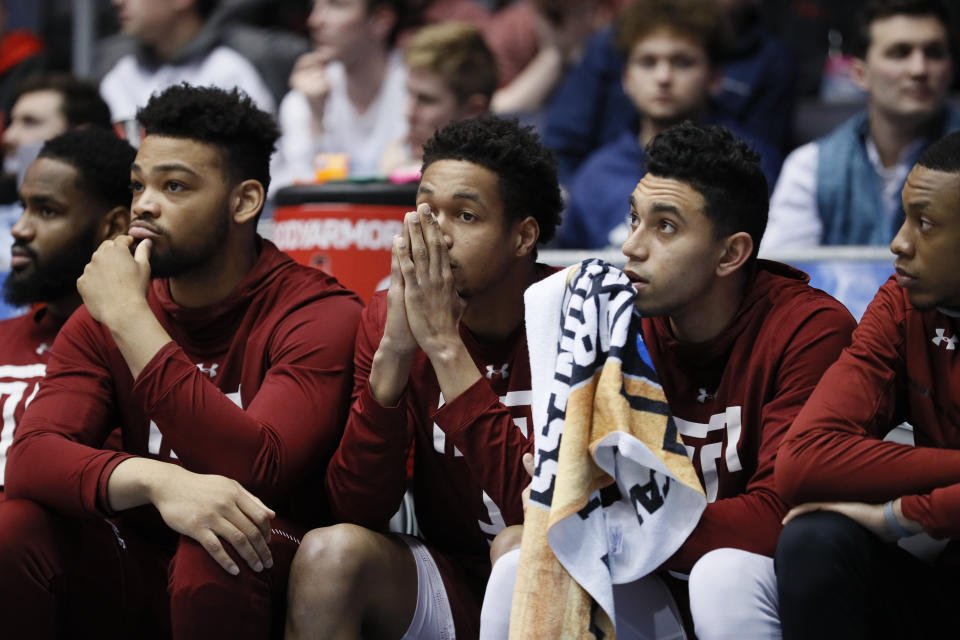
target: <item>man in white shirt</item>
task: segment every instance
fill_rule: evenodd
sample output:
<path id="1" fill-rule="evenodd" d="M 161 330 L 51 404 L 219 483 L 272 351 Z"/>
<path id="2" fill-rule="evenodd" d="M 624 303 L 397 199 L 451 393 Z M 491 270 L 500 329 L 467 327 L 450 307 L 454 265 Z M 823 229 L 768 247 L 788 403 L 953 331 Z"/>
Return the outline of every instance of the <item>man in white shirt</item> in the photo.
<path id="1" fill-rule="evenodd" d="M 344 153 L 348 155 L 350 177 L 376 177 L 380 159 L 384 151 L 393 141 L 406 135 L 407 125 L 403 110 L 406 99 L 404 64 L 399 53 L 393 49 L 406 6 L 405 0 L 315 0 L 307 23 L 315 49 L 299 58 L 290 77 L 291 90 L 281 102 L 278 117 L 282 132 L 272 172 L 275 187 L 287 185 L 295 181 L 312 181 L 314 176 L 314 159 L 318 153 Z"/>
<path id="2" fill-rule="evenodd" d="M 219 26 L 208 19 L 217 4 L 217 0 L 112 0 L 122 32 L 137 41 L 137 51 L 121 58 L 101 80 L 100 92 L 110 108 L 114 122 L 123 124 L 127 137 L 136 142 L 140 136 L 135 121 L 136 110 L 147 103 L 151 95 L 182 81 L 201 86 L 215 86 L 228 90 L 237 87 L 247 93 L 261 109 L 273 113 L 276 107 L 272 94 L 252 63 L 235 50 L 223 45 Z"/>
<path id="3" fill-rule="evenodd" d="M 785 161 L 771 200 L 769 224 L 760 251 L 825 245 L 888 245 L 903 220 L 899 194 L 909 171 L 924 148 L 944 134 L 960 128 L 960 111 L 947 106 L 946 98 L 953 76 L 948 11 L 941 0 L 872 0 L 863 7 L 858 20 L 852 78 L 867 94 L 867 108 L 829 134 L 792 152 Z"/>

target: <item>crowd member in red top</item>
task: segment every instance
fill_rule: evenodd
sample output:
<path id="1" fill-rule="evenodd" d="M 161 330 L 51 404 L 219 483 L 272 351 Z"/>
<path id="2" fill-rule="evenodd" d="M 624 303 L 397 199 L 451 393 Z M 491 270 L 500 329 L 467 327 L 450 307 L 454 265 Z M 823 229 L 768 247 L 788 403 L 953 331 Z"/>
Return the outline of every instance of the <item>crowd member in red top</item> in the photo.
<path id="1" fill-rule="evenodd" d="M 363 315 L 356 346 L 353 403 L 344 436 L 327 472 L 328 496 L 335 515 L 348 524 L 313 531 L 304 539 L 293 566 L 286 638 L 385 637 L 425 638 L 476 637 L 483 591 L 489 570 L 489 543 L 504 526 L 522 521 L 521 490 L 528 480 L 520 459 L 532 449 L 531 381 L 523 318 L 523 291 L 554 270 L 536 262 L 536 244 L 551 239 L 562 204 L 552 157 L 531 131 L 512 121 L 487 116 L 455 122 L 439 130 L 425 145 L 417 211 L 406 214 L 403 235 L 394 241 L 390 289 L 375 296 Z M 406 464 L 411 446 L 414 451 L 413 495 L 422 538 L 402 537 L 381 533 L 401 502 L 406 484 Z"/>
<path id="2" fill-rule="evenodd" d="M 20 191 L 23 213 L 13 227 L 12 270 L 4 282 L 4 299 L 15 307 L 31 304 L 42 305 L 21 316 L 0 322 L 0 406 L 4 415 L 0 427 L 0 500 L 3 496 L 3 481 L 6 455 L 17 424 L 43 378 L 53 342 L 61 326 L 82 302 L 75 283 L 91 255 L 102 241 L 125 232 L 129 221 L 129 168 L 136 150 L 107 130 L 93 128 L 66 133 L 47 142 L 27 171 Z"/>
<path id="3" fill-rule="evenodd" d="M 137 115 L 147 132 L 130 171 L 132 221 L 127 234 L 102 243 L 76 284 L 84 303 L 58 333 L 42 387 L 27 409 L 8 457 L 6 499 L 0 506 L 0 614 L 10 637 L 57 638 L 66 633 L 87 637 L 266 638 L 282 628 L 282 598 L 299 524 L 317 524 L 318 492 L 326 462 L 336 446 L 348 408 L 352 354 L 361 302 L 326 274 L 298 265 L 255 232 L 269 180 L 269 158 L 279 133 L 273 120 L 239 92 L 178 85 L 153 98 Z M 117 424 L 122 429 L 123 451 L 103 449 L 105 438 Z"/>
<path id="4" fill-rule="evenodd" d="M 689 121 L 660 133 L 647 147 L 647 172 L 628 199 L 630 235 L 622 247 L 627 259 L 624 270 L 637 290 L 635 305 L 642 315 L 642 337 L 664 389 L 678 431 L 705 491 L 708 503 L 695 530 L 661 569 L 689 574 L 689 585 L 670 584 L 680 603 L 688 596 L 698 638 L 765 638 L 776 632 L 776 614 L 743 594 L 753 594 L 759 580 L 774 586 L 772 558 L 787 506 L 774 487 L 773 469 L 778 444 L 827 367 L 849 342 L 855 323 L 848 311 L 829 295 L 808 285 L 808 276 L 786 265 L 755 258 L 767 219 L 767 184 L 755 153 L 723 127 L 695 125 Z M 615 590 L 618 630 L 652 628 L 654 604 L 634 601 L 630 585 Z M 484 603 L 485 638 L 488 605 Z"/>
<path id="5" fill-rule="evenodd" d="M 927 148 L 909 174 L 901 195 L 906 218 L 890 245 L 895 256 L 896 275 L 880 288 L 853 335 L 853 343 L 823 377 L 782 443 L 776 470 L 776 484 L 788 501 L 798 505 L 788 515 L 776 556 L 783 635 L 787 638 L 926 638 L 952 636 L 960 627 L 957 544 L 950 543 L 929 563 L 920 560 L 893 543 L 900 538 L 921 532 L 944 540 L 960 536 L 960 319 L 960 133 L 951 134 Z M 905 420 L 913 426 L 915 446 L 880 439 Z"/>

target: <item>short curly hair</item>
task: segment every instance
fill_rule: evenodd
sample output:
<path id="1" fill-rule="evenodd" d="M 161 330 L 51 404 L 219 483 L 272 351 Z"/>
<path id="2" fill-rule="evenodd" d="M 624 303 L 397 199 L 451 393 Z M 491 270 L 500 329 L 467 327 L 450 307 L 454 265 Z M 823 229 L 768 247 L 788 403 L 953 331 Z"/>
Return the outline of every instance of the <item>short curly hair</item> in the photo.
<path id="1" fill-rule="evenodd" d="M 112 131 L 96 127 L 70 130 L 45 142 L 37 157 L 57 160 L 74 167 L 78 176 L 77 187 L 94 198 L 109 209 L 118 206 L 129 208 L 131 202 L 130 183 L 130 169 L 137 151 L 125 140 L 119 138 Z"/>
<path id="2" fill-rule="evenodd" d="M 538 242 L 546 243 L 554 236 L 563 206 L 553 154 L 543 146 L 532 127 L 520 125 L 516 119 L 503 119 L 489 115 L 452 122 L 440 129 L 425 143 L 421 172 L 425 172 L 429 165 L 440 160 L 462 160 L 485 167 L 497 175 L 506 220 L 513 221 L 533 216 L 541 229 Z"/>
<path id="3" fill-rule="evenodd" d="M 760 156 L 743 141 L 737 138 L 724 126 L 699 125 L 686 121 L 655 136 L 646 149 L 646 171 L 653 175 L 687 183 L 704 197 L 706 216 L 712 221 L 716 237 L 724 237 L 740 231 L 748 232 L 753 241 L 753 251 L 750 260 L 755 258 L 767 224 L 768 214 L 768 184 L 760 166 Z"/>
<path id="4" fill-rule="evenodd" d="M 270 159 L 280 134 L 277 124 L 271 115 L 259 109 L 247 94 L 236 88 L 229 91 L 214 87 L 199 87 L 183 83 L 172 86 L 150 99 L 146 105 L 138 110 L 137 119 L 143 127 L 145 135 L 154 135 L 198 141 L 214 145 L 219 150 L 227 178 L 234 183 L 249 179 L 259 180 L 266 192 L 270 183 Z"/>
<path id="5" fill-rule="evenodd" d="M 918 165 L 932 170 L 950 173 L 960 173 L 960 131 L 946 135 L 933 143 L 922 152 L 917 162 Z"/>

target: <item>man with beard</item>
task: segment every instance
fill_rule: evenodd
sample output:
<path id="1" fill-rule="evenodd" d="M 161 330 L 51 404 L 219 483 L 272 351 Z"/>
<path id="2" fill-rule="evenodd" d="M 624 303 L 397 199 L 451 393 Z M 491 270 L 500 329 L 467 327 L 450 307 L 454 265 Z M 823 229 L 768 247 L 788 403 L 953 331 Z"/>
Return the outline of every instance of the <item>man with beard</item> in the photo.
<path id="1" fill-rule="evenodd" d="M 48 141 L 27 171 L 20 191 L 23 213 L 13 227 L 12 270 L 4 284 L 4 299 L 14 306 L 40 304 L 26 315 L 0 322 L 0 403 L 5 420 L 0 424 L 0 500 L 3 496 L 3 479 L 7 450 L 13 438 L 15 428 L 44 375 L 51 345 L 64 322 L 82 302 L 75 283 L 91 255 L 103 240 L 124 232 L 129 222 L 129 167 L 135 156 L 134 148 L 107 130 L 93 128 L 70 132 Z"/>
<path id="2" fill-rule="evenodd" d="M 302 528 L 324 522 L 319 485 L 345 420 L 351 383 L 352 346 L 362 303 L 325 273 L 297 264 L 255 233 L 269 180 L 269 161 L 278 133 L 275 122 L 240 92 L 178 85 L 155 97 L 137 113 L 146 133 L 130 171 L 132 223 L 127 234 L 102 243 L 76 284 L 84 303 L 57 335 L 45 381 L 24 416 L 8 460 L 7 499 L 0 506 L 0 616 L 10 637 L 57 638 L 67 630 L 83 637 L 268 638 L 281 622 L 287 567 Z M 123 433 L 123 451 L 104 450 L 106 436 L 118 424 Z"/>

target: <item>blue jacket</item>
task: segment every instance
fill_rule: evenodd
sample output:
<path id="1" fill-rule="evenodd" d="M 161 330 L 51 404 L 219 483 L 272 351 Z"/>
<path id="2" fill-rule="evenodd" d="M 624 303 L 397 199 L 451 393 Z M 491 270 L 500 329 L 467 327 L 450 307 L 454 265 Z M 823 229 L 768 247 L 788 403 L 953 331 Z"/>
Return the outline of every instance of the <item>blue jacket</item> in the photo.
<path id="1" fill-rule="evenodd" d="M 559 176 L 562 183 L 569 185 L 579 165 L 596 149 L 612 141 L 636 120 L 636 108 L 624 93 L 622 86 L 624 61 L 616 47 L 614 29 L 610 26 L 597 34 L 588 42 L 581 61 L 567 72 L 547 106 L 543 137 L 544 145 L 553 150 L 557 159 Z M 741 37 L 736 48 L 723 66 L 724 80 L 720 94 L 711 98 L 711 111 L 717 118 L 734 123 L 743 131 L 749 132 L 754 139 L 762 139 L 782 153 L 788 142 L 794 110 L 796 64 L 786 47 L 756 26 Z"/>
<path id="2" fill-rule="evenodd" d="M 839 127 L 817 141 L 818 158 L 816 184 L 817 210 L 823 225 L 822 245 L 888 245 L 905 219 L 902 207 L 888 228 L 882 223 L 884 207 L 882 199 L 883 185 L 868 157 L 865 142 L 869 124 L 866 111 L 856 115 Z M 923 142 L 906 161 L 911 168 L 927 146 L 947 133 L 960 129 L 960 110 L 948 107 Z"/>

